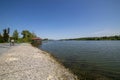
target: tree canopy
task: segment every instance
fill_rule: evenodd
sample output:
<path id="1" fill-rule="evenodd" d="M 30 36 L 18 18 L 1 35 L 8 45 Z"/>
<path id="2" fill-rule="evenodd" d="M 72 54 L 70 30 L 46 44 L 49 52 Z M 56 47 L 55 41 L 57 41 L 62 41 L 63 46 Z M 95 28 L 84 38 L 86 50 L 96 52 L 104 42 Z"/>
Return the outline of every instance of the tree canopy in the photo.
<path id="1" fill-rule="evenodd" d="M 0 43 L 4 42 L 8 42 L 10 39 L 14 39 L 16 42 L 30 42 L 32 38 L 36 38 L 37 37 L 35 33 L 33 32 L 28 31 L 30 30 L 24 30 L 21 32 L 22 36 L 21 38 L 19 35 L 18 30 L 14 30 L 12 36 L 9 36 L 10 30 L 10 28 L 6 28 L 8 29 L 3 29 L 3 33 L 0 33 Z"/>
<path id="2" fill-rule="evenodd" d="M 18 40 L 19 36 L 19 34 L 17 30 L 16 29 L 13 33 L 12 37 L 16 40 Z"/>
<path id="3" fill-rule="evenodd" d="M 32 38 L 35 38 L 36 37 L 35 33 L 31 33 L 31 32 L 27 30 L 23 30 L 21 34 L 23 35 L 22 40 L 23 38 L 23 42 L 30 42 Z"/>
<path id="4" fill-rule="evenodd" d="M 10 28 L 5 28 L 7 29 L 3 29 L 3 34 L 0 34 L 0 42 L 8 42 L 9 38 Z"/>

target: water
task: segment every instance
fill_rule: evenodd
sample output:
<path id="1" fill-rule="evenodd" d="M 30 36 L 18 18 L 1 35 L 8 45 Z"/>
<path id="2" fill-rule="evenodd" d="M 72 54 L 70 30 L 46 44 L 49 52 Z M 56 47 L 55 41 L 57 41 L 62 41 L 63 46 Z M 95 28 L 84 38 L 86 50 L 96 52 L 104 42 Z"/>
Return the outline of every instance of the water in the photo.
<path id="1" fill-rule="evenodd" d="M 120 41 L 50 41 L 46 42 L 43 42 L 43 43 L 40 48 L 48 52 L 49 52 L 56 57 L 59 61 L 63 63 L 65 67 L 69 68 L 72 71 L 77 75 L 78 75 L 78 77 L 83 79 L 84 80 L 94 80 L 102 78 L 102 80 L 120 80 Z"/>

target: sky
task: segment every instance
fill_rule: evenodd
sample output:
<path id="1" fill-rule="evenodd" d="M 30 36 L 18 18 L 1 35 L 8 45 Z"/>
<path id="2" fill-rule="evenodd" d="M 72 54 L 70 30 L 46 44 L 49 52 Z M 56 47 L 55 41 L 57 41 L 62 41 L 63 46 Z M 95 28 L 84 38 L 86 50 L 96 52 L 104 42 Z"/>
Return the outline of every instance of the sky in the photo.
<path id="1" fill-rule="evenodd" d="M 120 35 L 120 0 L 0 0 L 0 31 L 2 34 L 2 30 L 5 28 L 10 27 L 11 31 L 11 35 L 15 29 L 17 29 L 19 33 L 23 30 L 28 30 L 32 32 L 36 33 L 36 35 L 42 38 L 57 39 L 63 39 L 85 37 L 104 36 L 116 35 Z"/>

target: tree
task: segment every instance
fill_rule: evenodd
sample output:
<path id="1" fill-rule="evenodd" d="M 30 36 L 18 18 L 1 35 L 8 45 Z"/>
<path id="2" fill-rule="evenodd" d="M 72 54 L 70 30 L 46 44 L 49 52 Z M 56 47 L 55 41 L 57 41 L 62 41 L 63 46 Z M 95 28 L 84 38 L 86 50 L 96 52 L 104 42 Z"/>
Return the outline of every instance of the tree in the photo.
<path id="1" fill-rule="evenodd" d="M 13 33 L 13 36 L 12 37 L 16 40 L 18 40 L 19 34 L 17 30 L 16 29 Z"/>
<path id="2" fill-rule="evenodd" d="M 10 28 L 6 29 L 3 29 L 3 40 L 4 42 L 8 42 L 9 36 Z"/>
<path id="3" fill-rule="evenodd" d="M 37 37 L 35 33 L 34 32 L 30 33 L 32 34 L 32 38 L 33 38 Z"/>
<path id="4" fill-rule="evenodd" d="M 31 32 L 27 30 L 23 30 L 21 34 L 23 35 L 23 42 L 30 42 L 32 38 L 36 37 L 35 33 L 31 33 Z"/>
<path id="5" fill-rule="evenodd" d="M 3 41 L 3 38 L 0 32 L 0 43 L 4 42 Z"/>

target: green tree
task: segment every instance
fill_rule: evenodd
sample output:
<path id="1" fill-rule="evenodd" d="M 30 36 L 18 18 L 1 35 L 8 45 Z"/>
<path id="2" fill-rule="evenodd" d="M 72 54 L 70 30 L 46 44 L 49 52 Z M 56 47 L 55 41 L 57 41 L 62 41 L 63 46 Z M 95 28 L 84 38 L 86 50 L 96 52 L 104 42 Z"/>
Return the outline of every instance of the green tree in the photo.
<path id="1" fill-rule="evenodd" d="M 23 30 L 21 34 L 23 35 L 22 39 L 23 37 L 23 42 L 30 42 L 32 38 L 36 37 L 35 33 L 31 33 L 31 32 L 27 30 Z"/>
<path id="2" fill-rule="evenodd" d="M 8 42 L 9 36 L 10 28 L 6 29 L 3 29 L 3 40 L 4 42 Z"/>
<path id="3" fill-rule="evenodd" d="M 0 43 L 4 42 L 3 41 L 3 38 L 0 32 Z"/>
<path id="4" fill-rule="evenodd" d="M 17 30 L 16 29 L 13 33 L 13 36 L 12 37 L 17 41 L 19 37 L 19 34 Z"/>
<path id="5" fill-rule="evenodd" d="M 33 38 L 37 37 L 35 33 L 33 32 L 31 33 L 32 37 Z"/>

